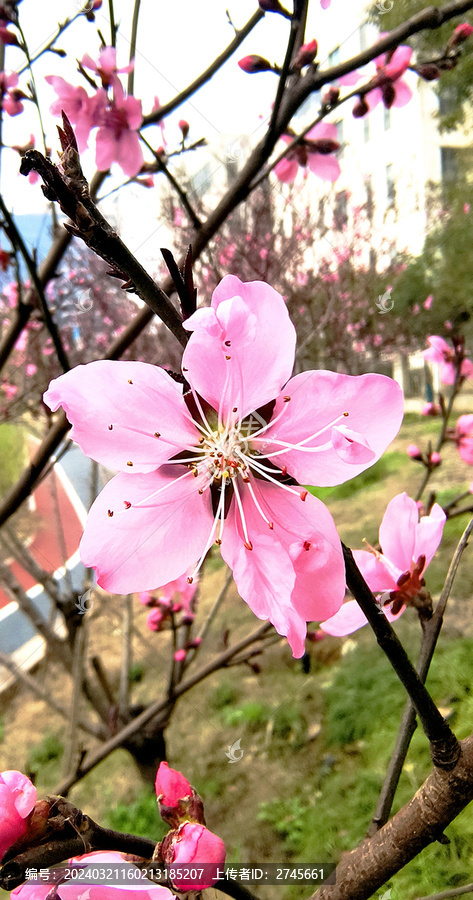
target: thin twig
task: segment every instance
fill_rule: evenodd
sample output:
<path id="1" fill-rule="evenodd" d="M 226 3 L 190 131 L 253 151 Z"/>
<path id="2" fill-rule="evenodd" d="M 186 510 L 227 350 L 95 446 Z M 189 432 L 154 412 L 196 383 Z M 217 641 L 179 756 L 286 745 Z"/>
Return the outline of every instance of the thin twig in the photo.
<path id="1" fill-rule="evenodd" d="M 372 822 L 367 832 L 370 836 L 388 820 L 399 779 L 416 726 L 416 713 L 412 704 L 409 700 L 404 710 L 397 738 Z M 420 679 L 425 683 L 442 626 L 446 605 L 460 561 L 462 555 L 468 543 L 468 539 L 473 528 L 473 518 L 462 535 L 454 553 L 440 597 L 431 619 L 424 623 L 420 652 L 417 668 Z"/>
<path id="2" fill-rule="evenodd" d="M 460 752 L 459 742 L 438 709 L 406 653 L 391 625 L 378 606 L 372 593 L 356 564 L 351 550 L 342 544 L 346 568 L 347 586 L 357 601 L 372 627 L 379 645 L 388 658 L 396 673 L 411 699 L 430 745 L 431 755 L 435 766 L 449 770 L 455 766 Z"/>

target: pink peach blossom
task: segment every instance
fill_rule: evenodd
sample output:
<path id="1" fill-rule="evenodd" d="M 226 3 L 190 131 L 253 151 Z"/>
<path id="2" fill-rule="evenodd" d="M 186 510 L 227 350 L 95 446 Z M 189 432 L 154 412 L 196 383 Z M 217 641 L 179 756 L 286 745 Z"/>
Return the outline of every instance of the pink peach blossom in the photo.
<path id="1" fill-rule="evenodd" d="M 456 424 L 455 437 L 455 441 L 462 460 L 469 465 L 473 465 L 473 414 L 467 414 L 459 417 Z"/>
<path id="2" fill-rule="evenodd" d="M 19 771 L 9 770 L 0 773 L 0 861 L 11 846 L 26 832 L 28 816 L 32 811 L 36 802 L 37 794 L 36 789 L 29 779 Z"/>
<path id="3" fill-rule="evenodd" d="M 276 165 L 274 170 L 278 179 L 284 183 L 292 183 L 297 175 L 299 166 L 308 168 L 321 179 L 332 182 L 336 181 L 340 174 L 340 165 L 337 158 L 333 154 L 340 146 L 337 140 L 337 130 L 335 125 L 329 123 L 321 122 L 309 131 L 301 143 L 297 145 Z M 290 135 L 283 135 L 282 140 L 289 145 L 293 139 Z"/>
<path id="4" fill-rule="evenodd" d="M 354 558 L 368 585 L 373 592 L 390 592 L 382 600 L 381 610 L 391 622 L 397 619 L 422 589 L 424 584 L 423 575 L 432 560 L 441 541 L 446 516 L 439 504 L 435 503 L 429 515 L 420 518 L 417 504 L 405 492 L 396 496 L 387 506 L 379 531 L 379 541 L 383 551 L 381 553 L 370 547 L 370 551 L 354 551 Z M 356 600 L 345 602 L 337 614 L 319 626 L 326 632 L 335 636 L 350 635 L 368 622 Z M 391 609 L 385 607 L 387 603 L 392 603 Z"/>
<path id="5" fill-rule="evenodd" d="M 401 77 L 409 67 L 412 54 L 412 48 L 402 45 L 397 47 L 389 58 L 389 54 L 382 54 L 374 60 L 376 67 L 376 74 L 373 80 L 373 88 L 364 98 L 371 111 L 382 101 L 387 108 L 393 107 L 402 107 L 408 103 L 412 97 L 412 92 L 408 84 Z"/>
<path id="6" fill-rule="evenodd" d="M 450 385 L 454 383 L 456 370 L 454 365 L 455 357 L 455 353 L 452 346 L 440 336 L 430 336 L 426 339 L 430 347 L 421 353 L 425 359 L 440 366 L 439 371 L 440 379 L 443 384 Z M 461 374 L 463 378 L 473 378 L 473 363 L 468 359 L 463 359 L 461 366 Z"/>
<path id="7" fill-rule="evenodd" d="M 114 86 L 114 102 L 102 108 L 99 120 L 99 127 L 96 138 L 96 166 L 101 171 L 106 171 L 114 161 L 119 164 L 125 175 L 131 178 L 138 174 L 143 164 L 143 155 L 137 131 L 141 124 L 142 119 L 141 102 L 134 97 L 125 95 L 119 81 Z"/>
<path id="8" fill-rule="evenodd" d="M 120 83 L 116 73 L 130 73 L 134 67 L 134 60 L 127 65 L 121 68 L 117 68 L 116 61 L 116 49 L 111 46 L 105 46 L 100 50 L 99 55 L 98 62 L 94 61 L 89 54 L 85 54 L 82 58 L 81 65 L 92 70 L 100 77 L 102 85 L 105 89 L 111 86 L 114 88 Z"/>
<path id="9" fill-rule="evenodd" d="M 121 473 L 108 483 L 91 508 L 81 544 L 82 562 L 96 569 L 99 585 L 112 592 L 146 591 L 175 580 L 194 566 L 192 581 L 214 541 L 221 545 L 222 557 L 232 569 L 239 593 L 260 619 L 269 619 L 280 634 L 286 635 L 295 656 L 303 655 L 307 621 L 319 621 L 337 611 L 343 599 L 345 583 L 343 557 L 335 525 L 326 507 L 299 484 L 335 485 L 355 476 L 376 462 L 399 429 L 402 418 L 402 393 L 395 381 L 380 375 L 348 376 L 326 371 L 305 372 L 290 378 L 294 360 L 295 332 L 282 297 L 264 282 L 245 283 L 228 274 L 214 292 L 211 307 L 198 309 L 184 324 L 192 334 L 183 355 L 183 373 L 191 388 L 187 392 L 162 369 L 139 362 L 98 361 L 74 369 L 53 381 L 43 399 L 55 411 L 62 405 L 73 428 L 71 434 L 86 454 Z"/>
<path id="10" fill-rule="evenodd" d="M 74 131 L 80 152 L 87 148 L 89 135 L 92 128 L 97 125 L 97 118 L 100 108 L 106 104 L 106 93 L 101 89 L 91 98 L 82 86 L 72 86 L 63 77 L 51 75 L 45 77 L 45 81 L 51 85 L 59 99 L 50 105 L 50 112 L 54 115 L 59 117 L 63 110 L 74 127 Z"/>

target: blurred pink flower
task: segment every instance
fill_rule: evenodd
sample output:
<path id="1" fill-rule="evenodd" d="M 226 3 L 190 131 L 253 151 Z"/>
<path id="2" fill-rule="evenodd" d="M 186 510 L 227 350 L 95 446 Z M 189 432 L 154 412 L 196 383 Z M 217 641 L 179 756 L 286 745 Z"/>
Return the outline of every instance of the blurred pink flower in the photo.
<path id="1" fill-rule="evenodd" d="M 195 576 L 215 539 L 232 571 L 240 594 L 260 619 L 269 619 L 280 634 L 286 635 L 295 656 L 303 655 L 307 622 L 326 618 L 340 608 L 346 582 L 340 542 L 330 512 L 300 484 L 334 485 L 347 481 L 377 461 L 400 427 L 403 407 L 402 391 L 392 379 L 373 374 L 354 377 L 326 371 L 306 372 L 290 378 L 294 361 L 295 332 L 282 297 L 264 282 L 245 283 L 228 274 L 214 291 L 211 308 L 200 308 L 184 324 L 192 334 L 183 355 L 183 372 L 192 389 L 183 396 L 182 387 L 162 369 L 140 362 L 99 361 L 75 368 L 52 382 L 43 399 L 55 411 L 62 405 L 73 427 L 71 434 L 88 456 L 122 472 L 108 483 L 91 508 L 81 544 L 82 561 L 97 570 L 98 583 L 110 592 L 147 591 L 180 577 L 197 561 Z"/>
<path id="2" fill-rule="evenodd" d="M 45 77 L 45 81 L 51 85 L 59 99 L 51 104 L 50 111 L 54 116 L 60 117 L 63 110 L 74 127 L 74 131 L 80 152 L 87 148 L 90 131 L 97 123 L 96 119 L 99 107 L 106 103 L 106 93 L 102 90 L 97 91 L 95 97 L 90 97 L 82 86 L 72 86 L 63 77 L 51 75 Z"/>
<path id="3" fill-rule="evenodd" d="M 277 177 L 282 183 L 293 183 L 300 165 L 303 169 L 308 166 L 311 171 L 320 178 L 332 182 L 336 181 L 340 174 L 340 165 L 337 158 L 333 154 L 340 146 L 337 140 L 337 129 L 335 125 L 322 122 L 312 128 L 307 134 L 301 143 L 297 145 L 276 165 L 274 170 Z M 290 135 L 283 135 L 282 140 L 289 145 L 293 139 Z"/>
<path id="4" fill-rule="evenodd" d="M 395 49 L 391 56 L 387 54 L 382 54 L 374 60 L 376 67 L 376 74 L 373 80 L 373 88 L 364 98 L 371 111 L 382 101 L 386 108 L 397 107 L 402 107 L 408 103 L 412 97 L 412 92 L 409 86 L 402 78 L 410 63 L 413 49 L 405 45 L 401 45 Z"/>
<path id="5" fill-rule="evenodd" d="M 428 349 L 422 352 L 423 358 L 439 366 L 439 373 L 440 379 L 443 384 L 450 385 L 454 383 L 455 379 L 455 368 L 454 363 L 455 357 L 455 353 L 452 346 L 440 336 L 430 336 L 426 339 L 430 346 Z M 461 367 L 461 374 L 463 378 L 473 378 L 473 363 L 468 359 L 463 359 Z"/>
<path id="6" fill-rule="evenodd" d="M 431 308 L 433 301 L 433 296 L 431 293 L 426 299 L 423 304 L 424 308 L 428 310 Z"/>
<path id="7" fill-rule="evenodd" d="M 105 171 L 110 168 L 113 162 L 118 162 L 125 175 L 131 178 L 138 174 L 143 164 L 143 155 L 137 131 L 141 125 L 142 119 L 141 102 L 134 97 L 125 95 L 121 85 L 118 81 L 114 86 L 114 96 L 113 101 L 101 109 L 99 119 L 99 127 L 96 138 L 96 166 L 101 171 Z"/>
<path id="8" fill-rule="evenodd" d="M 105 89 L 111 86 L 115 89 L 117 84 L 120 84 L 117 73 L 128 73 L 134 70 L 134 60 L 127 65 L 121 68 L 117 68 L 116 63 L 116 49 L 111 46 L 105 46 L 100 50 L 99 55 L 98 62 L 94 61 L 89 54 L 85 54 L 82 58 L 81 65 L 92 70 L 100 77 L 102 85 Z"/>
<path id="9" fill-rule="evenodd" d="M 425 586 L 423 575 L 432 560 L 441 541 L 446 517 L 439 504 L 435 503 L 429 515 L 419 518 L 419 511 L 415 501 L 404 492 L 396 496 L 387 506 L 379 531 L 379 542 L 382 548 L 381 553 L 373 548 L 368 551 L 354 551 L 354 559 L 372 592 L 388 592 L 387 596 L 381 598 L 382 611 L 390 621 L 394 621 L 419 594 Z M 329 634 L 336 636 L 350 635 L 368 622 L 356 600 L 350 600 L 330 619 L 321 623 L 320 627 Z M 392 602 L 392 608 L 386 608 Z"/>
<path id="10" fill-rule="evenodd" d="M 469 465 L 473 465 L 473 414 L 467 414 L 459 417 L 456 424 L 455 437 L 455 441 L 462 460 Z"/>

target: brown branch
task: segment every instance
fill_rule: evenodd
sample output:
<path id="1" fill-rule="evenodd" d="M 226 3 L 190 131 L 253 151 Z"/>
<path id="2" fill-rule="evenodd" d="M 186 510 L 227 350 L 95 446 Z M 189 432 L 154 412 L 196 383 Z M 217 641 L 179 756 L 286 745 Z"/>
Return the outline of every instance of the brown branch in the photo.
<path id="1" fill-rule="evenodd" d="M 160 716 L 167 722 L 169 701 L 158 700 L 149 705 L 144 711 L 124 727 L 101 747 L 87 755 L 80 770 L 75 776 L 64 780 L 56 789 L 55 793 L 64 795 L 70 790 L 71 786 L 81 779 L 99 763 L 114 750 L 121 746 L 154 717 Z M 173 698 L 174 702 L 196 685 L 232 660 L 232 658 L 248 646 L 263 637 L 273 627 L 268 623 L 266 623 L 255 632 L 234 646 L 229 648 L 216 659 L 209 663 L 192 676 L 175 687 Z"/>
<path id="2" fill-rule="evenodd" d="M 460 743 L 461 752 L 455 768 L 450 771 L 435 769 L 410 801 L 380 830 L 372 837 L 366 839 L 354 850 L 343 855 L 336 870 L 336 885 L 322 887 L 310 900 L 366 900 L 391 877 L 430 844 L 442 837 L 445 829 L 473 798 L 473 736 Z"/>
<path id="3" fill-rule="evenodd" d="M 447 770 L 452 769 L 456 764 L 460 750 L 459 742 L 438 709 L 410 660 L 386 616 L 382 614 L 371 591 L 356 564 L 351 550 L 342 544 L 345 562 L 347 585 L 372 627 L 379 645 L 388 658 L 398 677 L 405 688 L 415 708 L 425 734 L 429 741 L 431 754 L 434 765 Z"/>
<path id="4" fill-rule="evenodd" d="M 416 713 L 412 704 L 409 700 L 404 711 L 395 745 L 374 816 L 368 832 L 368 836 L 372 834 L 388 820 L 398 782 L 416 726 Z M 420 653 L 417 668 L 421 681 L 425 683 L 441 629 L 446 606 L 461 557 L 467 545 L 473 526 L 473 518 L 465 530 L 457 546 L 448 571 L 446 580 L 436 607 L 431 619 L 423 623 L 423 629 Z"/>
<path id="5" fill-rule="evenodd" d="M 109 264 L 116 275 L 124 280 L 124 288 L 135 292 L 167 326 L 184 347 L 189 335 L 183 330 L 181 318 L 167 296 L 148 274 L 100 212 L 90 195 L 88 185 L 83 175 L 72 129 L 63 112 L 64 132 L 60 130 L 61 140 L 64 150 L 61 156 L 61 169 L 36 150 L 27 151 L 21 162 L 20 172 L 26 176 L 32 171 L 38 172 L 44 183 L 44 192 L 48 199 L 57 201 L 63 211 L 74 225 L 65 225 L 73 235 L 82 239 L 88 247 Z"/>

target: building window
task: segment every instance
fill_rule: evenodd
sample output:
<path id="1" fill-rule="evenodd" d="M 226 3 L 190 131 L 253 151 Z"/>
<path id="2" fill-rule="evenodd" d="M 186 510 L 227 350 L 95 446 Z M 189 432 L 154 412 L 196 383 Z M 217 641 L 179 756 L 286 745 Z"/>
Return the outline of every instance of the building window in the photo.
<path id="1" fill-rule="evenodd" d="M 369 115 L 368 115 L 364 117 L 363 122 L 363 139 L 365 143 L 369 142 L 370 138 L 370 124 Z"/>
<path id="2" fill-rule="evenodd" d="M 389 108 L 384 107 L 384 130 L 386 131 L 390 130 L 391 126 L 391 109 Z"/>
<path id="3" fill-rule="evenodd" d="M 446 84 L 440 88 L 438 96 L 439 104 L 439 112 L 442 117 L 448 115 L 454 111 L 456 104 L 456 93 L 452 85 Z"/>
<path id="4" fill-rule="evenodd" d="M 372 222 L 373 218 L 374 210 L 374 197 L 372 181 L 371 177 L 368 177 L 365 182 L 366 196 L 366 213 L 370 222 Z"/>
<path id="5" fill-rule="evenodd" d="M 453 184 L 458 178 L 459 173 L 458 168 L 458 157 L 456 148 L 448 147 L 440 147 L 441 157 L 441 176 L 442 184 L 447 185 Z"/>
<path id="6" fill-rule="evenodd" d="M 371 33 L 370 25 L 367 21 L 360 26 L 359 30 L 359 34 L 360 52 L 364 51 L 372 44 L 371 36 L 370 31 Z"/>
<path id="7" fill-rule="evenodd" d="M 392 164 L 386 165 L 386 196 L 387 204 L 388 208 L 395 206 L 396 193 L 394 177 L 393 168 Z"/>
<path id="8" fill-rule="evenodd" d="M 333 221 L 334 229 L 341 230 L 348 223 L 348 200 L 346 191 L 342 191 L 336 194 L 334 209 L 334 214 Z"/>
<path id="9" fill-rule="evenodd" d="M 200 197 L 208 190 L 212 179 L 212 166 L 208 163 L 194 175 L 192 179 L 192 188 L 196 195 Z"/>
<path id="10" fill-rule="evenodd" d="M 337 130 L 337 134 L 336 139 L 340 146 L 339 150 L 335 152 L 338 157 L 342 156 L 344 147 L 343 128 L 343 122 L 344 121 L 340 120 L 334 123 Z"/>
<path id="11" fill-rule="evenodd" d="M 328 63 L 329 67 L 331 67 L 339 64 L 340 60 L 340 46 L 337 46 L 334 50 L 329 53 L 328 59 Z"/>

